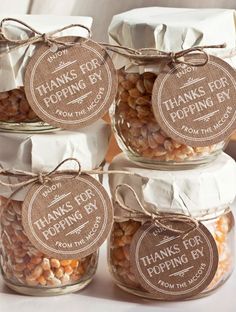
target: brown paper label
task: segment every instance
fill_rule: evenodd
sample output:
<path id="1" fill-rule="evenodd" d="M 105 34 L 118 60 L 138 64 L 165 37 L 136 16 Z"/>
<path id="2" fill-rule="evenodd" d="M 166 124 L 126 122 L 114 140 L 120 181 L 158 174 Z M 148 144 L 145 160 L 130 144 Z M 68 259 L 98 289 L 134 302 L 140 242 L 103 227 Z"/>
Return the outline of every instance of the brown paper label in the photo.
<path id="1" fill-rule="evenodd" d="M 177 234 L 149 222 L 147 222 L 137 231 L 131 245 L 131 262 L 136 277 L 144 289 L 155 295 L 156 298 L 162 300 L 178 300 L 195 296 L 206 288 L 212 280 L 217 269 L 218 263 L 218 253 L 216 244 L 210 232 L 201 224 L 198 229 L 191 232 L 185 237 L 181 234 Z M 185 225 L 175 222 L 173 227 L 184 230 L 184 228 L 189 229 L 189 225 Z"/>
<path id="2" fill-rule="evenodd" d="M 67 259 L 84 257 L 92 253 L 97 250 L 107 237 L 112 225 L 113 217 L 113 210 L 111 202 L 107 193 L 101 184 L 89 175 L 83 174 L 76 177 L 73 175 L 54 175 L 52 180 L 42 184 L 37 183 L 32 186 L 27 194 L 23 203 L 22 216 L 24 230 L 32 244 L 47 255 L 61 259 Z"/>
<path id="3" fill-rule="evenodd" d="M 236 72 L 229 64 L 218 58 L 210 55 L 208 63 L 203 66 L 191 66 L 183 64 L 175 64 L 166 72 L 160 73 L 157 78 L 153 88 L 152 103 L 154 114 L 158 122 L 165 132 L 172 138 L 182 143 L 192 146 L 206 146 L 220 142 L 227 138 L 236 128 L 236 106 L 235 102 L 236 94 Z M 193 62 L 202 58 L 202 56 L 195 54 L 196 55 L 186 56 L 185 60 Z"/>
<path id="4" fill-rule="evenodd" d="M 56 52 L 47 45 L 43 44 L 37 49 L 26 68 L 24 85 L 27 98 L 32 108 L 41 119 L 53 126 L 71 130 L 75 130 L 90 125 L 103 116 L 108 110 L 115 98 L 117 87 L 117 78 L 115 69 L 111 59 L 105 50 L 98 44 L 90 40 L 86 40 L 76 37 L 64 37 L 57 40 L 76 43 L 69 47 L 60 47 Z"/>

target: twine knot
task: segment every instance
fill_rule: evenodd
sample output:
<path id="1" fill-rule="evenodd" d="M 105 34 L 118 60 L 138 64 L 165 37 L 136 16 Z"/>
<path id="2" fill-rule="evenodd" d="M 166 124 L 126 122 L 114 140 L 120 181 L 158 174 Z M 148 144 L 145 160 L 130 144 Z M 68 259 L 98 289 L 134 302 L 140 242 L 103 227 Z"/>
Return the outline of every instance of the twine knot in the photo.
<path id="1" fill-rule="evenodd" d="M 176 53 L 174 52 L 170 52 L 169 56 L 171 60 L 172 63 L 176 63 L 176 59 L 177 61 L 176 57 Z"/>
<path id="2" fill-rule="evenodd" d="M 41 184 L 43 184 L 51 180 L 51 178 L 47 175 L 49 174 L 39 173 L 38 172 L 38 176 L 37 179 L 38 177 L 38 182 Z"/>
<path id="3" fill-rule="evenodd" d="M 49 181 L 53 180 L 53 178 L 54 174 L 61 173 L 66 173 L 70 174 L 72 173 L 75 177 L 79 176 L 82 172 L 81 165 L 78 159 L 74 158 L 67 158 L 62 161 L 51 171 L 46 173 L 44 172 L 35 173 L 19 170 L 10 170 L 0 169 L 0 175 L 7 176 L 11 177 L 24 178 L 23 181 L 22 181 L 15 183 L 11 183 L 5 182 L 0 180 L 0 185 L 6 186 L 9 187 L 17 187 L 19 188 L 15 191 L 19 191 L 22 188 L 31 184 L 38 182 L 41 184 L 43 184 Z M 78 166 L 78 170 L 69 170 L 59 171 L 59 169 L 64 163 L 72 161 L 76 162 Z"/>
<path id="4" fill-rule="evenodd" d="M 48 34 L 46 33 L 42 33 L 41 38 L 42 36 L 42 41 L 46 43 L 47 44 L 51 45 L 52 43 Z"/>

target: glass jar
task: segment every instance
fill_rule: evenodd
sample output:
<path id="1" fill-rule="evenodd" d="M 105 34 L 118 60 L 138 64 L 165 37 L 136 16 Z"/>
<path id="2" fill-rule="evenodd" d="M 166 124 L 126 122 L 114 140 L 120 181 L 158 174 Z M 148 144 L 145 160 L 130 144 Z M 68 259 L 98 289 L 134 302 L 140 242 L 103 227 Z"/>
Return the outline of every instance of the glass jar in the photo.
<path id="1" fill-rule="evenodd" d="M 110 272 L 116 284 L 121 288 L 132 294 L 148 298 L 155 299 L 155 296 L 149 293 L 144 289 L 141 286 L 135 277 L 130 261 L 130 245 L 134 235 L 141 225 L 141 222 L 130 219 L 123 222 L 115 222 L 111 233 L 108 248 L 108 261 Z M 232 272 L 235 260 L 234 259 L 234 247 L 235 243 L 234 239 L 234 218 L 232 212 L 228 212 L 216 218 L 202 222 L 211 233 L 214 238 L 218 249 L 219 259 L 218 268 L 212 281 L 204 291 L 200 293 L 197 297 L 201 297 L 211 293 L 223 284 L 228 279 Z"/>
<path id="2" fill-rule="evenodd" d="M 27 65 L 38 45 L 36 44 L 26 45 L 17 44 L 17 47 L 13 44 L 2 38 L 0 44 L 1 60 L 0 58 L 1 68 L 0 103 L 0 130 L 4 131 L 21 132 L 29 131 L 30 132 L 42 132 L 55 130 L 55 128 L 43 121 L 35 114 L 26 98 L 24 87 L 24 76 Z M 46 33 L 58 30 L 55 37 L 69 36 L 88 37 L 88 31 L 91 27 L 92 22 L 92 18 L 79 16 L 80 17 L 66 16 L 60 17 L 54 16 L 51 20 L 43 15 L 19 15 L 12 19 L 8 19 L 3 22 L 2 30 L 8 39 L 16 41 L 26 40 L 35 35 L 32 30 L 17 21 L 22 21 L 42 33 Z M 82 27 L 70 27 L 67 29 L 63 29 L 64 25 L 78 24 L 82 24 Z M 0 21 L 4 20 L 7 16 L 1 15 Z"/>
<path id="3" fill-rule="evenodd" d="M 109 186 L 114 205 L 114 217 L 115 221 L 108 244 L 108 260 L 110 271 L 115 283 L 120 287 L 127 291 L 140 296 L 155 299 L 160 298 L 170 295 L 172 300 L 178 297 L 171 294 L 172 286 L 160 290 L 158 297 L 155 293 L 159 281 L 164 281 L 168 285 L 173 285 L 173 293 L 178 290 L 179 286 L 175 287 L 179 272 L 185 272 L 192 266 L 197 270 L 196 264 L 203 263 L 200 258 L 186 256 L 188 265 L 179 267 L 173 263 L 181 255 L 187 254 L 185 246 L 177 252 L 174 247 L 175 243 L 180 246 L 184 241 L 184 236 L 175 235 L 170 231 L 164 233 L 161 224 L 178 229 L 186 229 L 185 220 L 200 221 L 208 230 L 209 237 L 213 242 L 218 251 L 212 252 L 212 259 L 219 259 L 217 270 L 201 290 L 188 298 L 200 297 L 209 294 L 225 282 L 232 272 L 235 263 L 234 254 L 235 245 L 234 226 L 234 218 L 230 208 L 235 199 L 236 192 L 235 188 L 236 182 L 236 163 L 228 154 L 222 153 L 215 161 L 202 167 L 197 167 L 187 170 L 177 170 L 173 171 L 146 169 L 127 159 L 123 153 L 115 157 L 110 165 L 109 170 L 119 171 L 121 173 L 109 175 Z M 190 275 L 179 275 L 178 285 L 190 285 L 192 277 L 191 272 Z M 144 223 L 152 220 L 157 220 L 157 229 L 154 235 Z M 150 281 L 148 277 L 148 268 L 162 267 L 156 274 L 150 273 Z M 173 224 L 178 221 L 177 215 L 184 218 L 182 225 Z M 149 266 L 142 265 L 142 261 L 137 261 L 143 258 L 148 258 L 147 262 Z M 162 266 L 168 262 L 172 264 L 166 269 Z M 210 256 L 205 263 L 211 264 Z M 199 285 L 202 285 L 203 280 L 199 279 Z M 200 255 L 207 255 L 207 250 Z M 172 280 L 171 276 L 175 276 L 176 280 Z M 192 257 L 196 262 L 191 263 Z M 182 292 L 186 294 L 186 287 Z M 170 250 L 165 255 L 165 250 Z M 172 238 L 176 239 L 174 244 Z M 132 246 L 132 257 L 130 252 Z M 174 222 L 172 219 L 174 213 Z"/>
<path id="4" fill-rule="evenodd" d="M 54 130 L 56 129 L 44 122 L 37 116 L 31 108 L 29 102 L 27 101 L 23 87 L 3 92 L 0 92 L 0 129 L 6 131 L 11 130 L 9 131 L 23 132 L 29 130 L 34 132 L 43 131 Z"/>
<path id="5" fill-rule="evenodd" d="M 145 166 L 152 168 L 169 168 L 172 164 L 174 168 L 182 166 L 182 168 L 194 165 L 198 165 L 207 163 L 215 159 L 220 152 L 225 148 L 227 142 L 222 142 L 217 144 L 203 147 L 193 147 L 182 144 L 169 137 L 161 128 L 157 122 L 153 113 L 151 101 L 153 85 L 156 78 L 157 74 L 150 72 L 146 72 L 142 74 L 125 72 L 127 71 L 123 68 L 118 71 L 119 77 L 119 87 L 116 101 L 111 110 L 112 125 L 115 133 L 116 138 L 120 147 L 130 159 L 136 162 L 140 162 Z"/>
<path id="6" fill-rule="evenodd" d="M 57 259 L 57 252 L 55 255 L 39 250 L 29 238 L 23 228 L 22 213 L 22 205 L 30 187 L 17 188 L 11 185 L 21 182 L 29 176 L 34 176 L 40 173 L 50 173 L 60 164 L 64 162 L 62 171 L 74 172 L 78 173 L 78 163 L 72 159 L 78 159 L 83 170 L 93 170 L 102 167 L 108 146 L 110 134 L 110 128 L 108 124 L 100 120 L 92 125 L 80 131 L 58 131 L 54 133 L 40 133 L 42 134 L 0 132 L 0 168 L 7 171 L 12 167 L 13 174 L 0 174 L 0 267 L 4 281 L 10 288 L 20 293 L 29 295 L 42 296 L 62 294 L 76 291 L 85 287 L 92 279 L 96 271 L 98 256 L 98 248 L 92 250 L 87 257 L 80 258 L 73 255 L 74 259 L 63 260 Z M 16 170 L 26 173 L 25 177 L 14 174 Z M 57 192 L 55 198 L 59 196 Z"/>
<path id="7" fill-rule="evenodd" d="M 49 257 L 38 250 L 33 246 L 27 237 L 23 229 L 21 213 L 22 203 L 21 201 L 12 200 L 8 201 L 5 197 L 1 196 L 0 201 L 1 220 L 0 221 L 0 260 L 1 270 L 4 281 L 8 287 L 19 293 L 29 295 L 42 296 L 57 295 L 80 290 L 90 283 L 96 271 L 98 258 L 98 251 L 84 258 L 65 260 L 61 260 Z"/>
<path id="8" fill-rule="evenodd" d="M 165 53 L 174 53 L 196 47 L 213 45 L 219 42 L 226 42 L 225 48 L 204 50 L 210 54 L 218 57 L 236 68 L 236 56 L 232 56 L 231 49 L 235 49 L 235 14 L 233 10 L 223 10 L 219 12 L 213 9 L 199 9 L 155 7 L 149 8 L 145 7 L 123 12 L 114 16 L 109 26 L 109 40 L 111 44 L 122 47 L 117 53 L 113 53 L 113 61 L 119 76 L 119 88 L 116 102 L 111 110 L 112 122 L 118 144 L 128 158 L 150 168 L 164 168 L 169 169 L 188 168 L 210 162 L 225 148 L 227 141 L 207 146 L 194 147 L 182 144 L 170 137 L 162 130 L 153 113 L 151 102 L 154 81 L 160 73 L 165 72 L 167 63 L 156 58 L 141 58 L 136 53 L 135 57 L 130 57 L 129 53 L 135 54 L 134 50 L 142 51 L 145 57 L 158 51 Z"/>

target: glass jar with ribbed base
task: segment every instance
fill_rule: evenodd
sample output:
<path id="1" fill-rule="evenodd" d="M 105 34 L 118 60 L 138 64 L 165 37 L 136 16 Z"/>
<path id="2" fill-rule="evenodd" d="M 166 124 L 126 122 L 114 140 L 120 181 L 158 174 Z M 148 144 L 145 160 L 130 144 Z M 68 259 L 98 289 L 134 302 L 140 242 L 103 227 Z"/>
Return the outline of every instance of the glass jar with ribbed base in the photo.
<path id="1" fill-rule="evenodd" d="M 156 299 L 155 295 L 152 294 L 143 289 L 138 280 L 136 279 L 133 268 L 130 261 L 130 245 L 135 234 L 141 225 L 141 222 L 130 219 L 129 220 L 115 223 L 110 237 L 108 249 L 108 260 L 110 271 L 114 281 L 119 287 L 128 292 L 146 298 Z M 211 293 L 223 284 L 230 276 L 233 270 L 234 264 L 234 218 L 232 213 L 228 212 L 216 218 L 203 222 L 203 223 L 211 233 L 216 243 L 219 257 L 218 268 L 212 281 L 204 291 L 191 299 L 202 297 Z"/>
<path id="2" fill-rule="evenodd" d="M 22 225 L 22 201 L 11 200 L 1 197 L 0 202 L 1 217 L 0 240 L 1 244 L 0 251 L 1 260 L 0 263 L 2 276 L 6 285 L 10 288 L 19 293 L 35 296 L 45 296 L 58 295 L 77 291 L 83 288 L 90 283 L 96 271 L 98 258 L 98 251 L 83 258 L 62 260 L 48 256 L 34 247 L 27 237 Z"/>

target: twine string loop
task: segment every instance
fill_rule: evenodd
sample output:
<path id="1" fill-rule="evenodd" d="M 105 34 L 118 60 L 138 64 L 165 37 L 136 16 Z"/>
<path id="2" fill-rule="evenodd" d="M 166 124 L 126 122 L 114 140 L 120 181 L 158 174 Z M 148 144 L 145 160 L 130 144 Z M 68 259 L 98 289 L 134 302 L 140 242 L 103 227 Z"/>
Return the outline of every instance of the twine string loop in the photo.
<path id="1" fill-rule="evenodd" d="M 0 56 L 2 56 L 17 49 L 21 47 L 28 46 L 32 44 L 35 44 L 39 42 L 44 42 L 50 46 L 54 44 L 58 45 L 59 46 L 68 47 L 73 45 L 77 42 L 66 42 L 58 39 L 55 35 L 65 30 L 77 27 L 83 28 L 83 29 L 87 30 L 89 36 L 87 37 L 91 38 L 91 30 L 87 26 L 80 24 L 70 24 L 61 28 L 60 28 L 48 33 L 42 33 L 34 28 L 28 24 L 18 19 L 14 18 L 5 18 L 1 21 L 0 26 L 0 35 L 2 39 L 12 44 L 14 46 L 7 51 L 2 53 Z M 5 24 L 8 22 L 13 22 L 20 25 L 24 26 L 27 29 L 32 33 L 32 35 L 25 39 L 13 39 L 9 37 L 5 31 Z"/>
<path id="2" fill-rule="evenodd" d="M 209 61 L 209 56 L 205 49 L 211 49 L 224 48 L 227 46 L 224 44 L 209 45 L 203 46 L 198 46 L 176 52 L 167 52 L 158 50 L 154 48 L 150 48 L 134 49 L 122 46 L 103 43 L 102 44 L 106 49 L 118 54 L 129 59 L 132 64 L 139 66 L 143 66 L 153 64 L 164 63 L 169 64 L 173 63 L 174 64 L 183 64 L 191 66 L 203 66 Z M 196 54 L 203 56 L 199 58 L 195 58 Z"/>
<path id="3" fill-rule="evenodd" d="M 167 213 L 159 212 L 158 210 L 154 212 L 150 212 L 147 207 L 144 206 L 140 200 L 136 192 L 133 187 L 127 184 L 120 184 L 116 186 L 115 193 L 115 200 L 121 208 L 129 213 L 129 218 L 136 218 L 141 220 L 151 220 L 154 224 L 174 233 L 179 234 L 184 234 L 184 237 L 199 227 L 199 222 L 194 218 L 190 216 L 177 213 Z M 137 211 L 137 210 L 127 206 L 120 198 L 120 192 L 121 188 L 126 188 L 131 192 L 135 199 L 142 211 Z M 189 229 L 185 230 L 176 229 L 171 226 L 175 222 L 185 223 L 189 224 Z"/>

